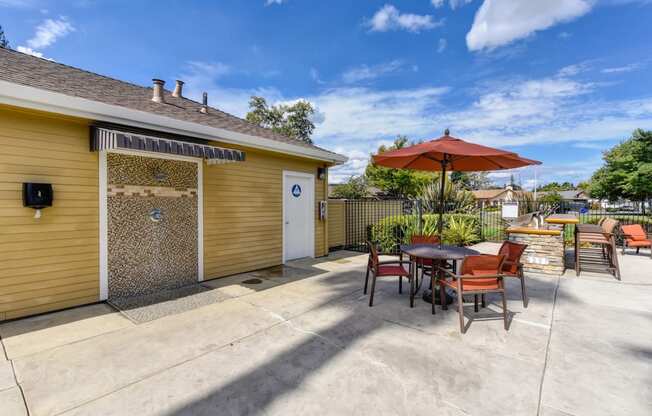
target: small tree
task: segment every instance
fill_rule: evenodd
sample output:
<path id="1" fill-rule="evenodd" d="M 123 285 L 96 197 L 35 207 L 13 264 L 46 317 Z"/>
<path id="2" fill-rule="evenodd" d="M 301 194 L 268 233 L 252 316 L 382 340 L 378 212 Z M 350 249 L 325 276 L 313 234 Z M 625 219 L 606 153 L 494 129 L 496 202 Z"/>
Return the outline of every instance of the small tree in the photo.
<path id="1" fill-rule="evenodd" d="M 413 170 L 388 168 L 369 163 L 365 171 L 365 175 L 370 185 L 377 187 L 386 195 L 393 198 L 405 198 L 417 196 L 424 185 L 433 180 L 437 175 L 433 173 Z M 405 136 L 398 135 L 391 147 L 380 146 L 377 153 L 382 153 L 391 150 L 399 149 L 404 147 L 409 144 L 409 139 Z"/>
<path id="2" fill-rule="evenodd" d="M 548 193 L 547 193 L 539 199 L 540 202 L 544 204 L 555 205 L 559 205 L 561 204 L 563 199 L 561 195 L 556 191 L 552 191 Z"/>
<path id="3" fill-rule="evenodd" d="M 369 196 L 369 191 L 364 176 L 351 176 L 346 183 L 341 184 L 336 186 L 332 193 L 330 197 L 340 199 L 361 199 Z"/>
<path id="4" fill-rule="evenodd" d="M 263 97 L 252 96 L 249 102 L 250 111 L 246 115 L 247 121 L 272 130 L 290 137 L 304 141 L 308 143 L 312 143 L 311 136 L 315 128 L 315 126 L 311 119 L 316 111 L 308 101 L 300 100 L 291 105 L 279 104 L 281 105 L 269 105 Z"/>
<path id="5" fill-rule="evenodd" d="M 5 48 L 9 48 L 9 42 L 5 35 L 4 31 L 1 25 L 0 26 L 0 47 Z"/>
<path id="6" fill-rule="evenodd" d="M 603 156 L 604 166 L 598 169 L 593 175 L 590 182 L 589 191 L 592 197 L 612 200 L 625 199 L 643 202 L 643 207 L 645 206 L 644 202 L 652 198 L 652 131 L 646 131 L 639 129 L 633 132 L 632 137 L 624 141 L 605 152 Z"/>

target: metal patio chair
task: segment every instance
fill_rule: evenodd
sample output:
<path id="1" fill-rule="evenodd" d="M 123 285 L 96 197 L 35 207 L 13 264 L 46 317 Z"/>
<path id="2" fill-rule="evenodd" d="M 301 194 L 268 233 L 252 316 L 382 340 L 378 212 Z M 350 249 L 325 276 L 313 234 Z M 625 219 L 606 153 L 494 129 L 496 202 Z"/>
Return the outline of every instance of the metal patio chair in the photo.
<path id="1" fill-rule="evenodd" d="M 436 280 L 439 285 L 441 299 L 445 298 L 445 289 L 448 288 L 456 292 L 457 298 L 460 327 L 461 333 L 465 333 L 464 314 L 463 304 L 464 302 L 463 296 L 473 294 L 475 297 L 475 311 L 478 310 L 477 300 L 477 295 L 484 295 L 488 293 L 501 293 L 502 299 L 504 329 L 508 330 L 508 324 L 503 274 L 502 272 L 505 259 L 505 255 L 490 255 L 485 254 L 468 256 L 463 260 L 460 274 L 455 274 L 443 268 L 439 267 L 441 277 Z M 447 307 L 444 301 L 441 308 L 446 311 Z M 432 309 L 434 315 L 435 304 L 433 300 Z M 434 286 L 434 276 L 433 278 L 433 288 Z"/>
<path id="2" fill-rule="evenodd" d="M 402 293 L 402 281 L 403 277 L 407 277 L 410 283 L 410 304 L 413 305 L 414 295 L 414 281 L 409 270 L 409 262 L 405 262 L 401 260 L 397 261 L 386 261 L 380 262 L 377 249 L 373 243 L 367 242 L 369 249 L 369 257 L 366 274 L 364 292 L 366 295 L 370 273 L 372 279 L 370 296 L 369 301 L 369 307 L 373 306 L 373 301 L 376 281 L 377 277 L 393 276 L 399 278 L 399 293 Z M 402 266 L 405 264 L 408 265 L 408 269 Z"/>

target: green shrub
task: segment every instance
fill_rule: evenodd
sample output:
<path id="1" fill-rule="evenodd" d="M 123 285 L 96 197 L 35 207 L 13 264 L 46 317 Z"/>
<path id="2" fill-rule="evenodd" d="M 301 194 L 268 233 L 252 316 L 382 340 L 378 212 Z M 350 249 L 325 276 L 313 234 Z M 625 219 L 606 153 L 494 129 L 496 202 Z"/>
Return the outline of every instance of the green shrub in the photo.
<path id="1" fill-rule="evenodd" d="M 368 233 L 371 240 L 377 243 L 385 253 L 397 253 L 399 244 L 409 244 L 412 236 L 417 234 L 428 235 L 436 235 L 438 230 L 438 214 L 424 214 L 422 218 L 422 229 L 419 233 L 418 217 L 414 215 L 401 215 L 384 218 L 371 226 Z M 471 244 L 479 241 L 480 227 L 479 216 L 470 214 L 444 214 L 444 244 Z"/>

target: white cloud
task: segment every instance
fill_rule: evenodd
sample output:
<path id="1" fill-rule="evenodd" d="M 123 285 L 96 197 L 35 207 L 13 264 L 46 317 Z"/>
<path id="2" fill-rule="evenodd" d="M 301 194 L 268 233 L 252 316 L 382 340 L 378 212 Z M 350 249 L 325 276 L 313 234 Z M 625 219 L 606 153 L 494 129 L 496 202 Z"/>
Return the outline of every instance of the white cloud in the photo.
<path id="1" fill-rule="evenodd" d="M 601 72 L 605 74 L 622 73 L 634 71 L 639 69 L 643 66 L 639 63 L 634 63 L 630 64 L 618 67 L 613 67 L 602 69 Z"/>
<path id="2" fill-rule="evenodd" d="M 24 7 L 28 7 L 32 5 L 34 1 L 28 0 L 0 0 L 0 7 L 15 7 L 19 8 Z"/>
<path id="3" fill-rule="evenodd" d="M 65 17 L 61 17 L 58 19 L 47 19 L 36 28 L 35 35 L 27 41 L 28 47 L 35 49 L 39 49 L 50 46 L 60 38 L 65 36 L 75 30 L 72 24 Z"/>
<path id="4" fill-rule="evenodd" d="M 346 83 L 356 83 L 362 81 L 366 81 L 378 78 L 384 75 L 390 74 L 401 70 L 404 66 L 403 62 L 399 60 L 394 60 L 392 61 L 371 66 L 363 65 L 348 69 L 342 75 L 342 80 Z"/>
<path id="5" fill-rule="evenodd" d="M 249 109 L 248 104 L 249 100 L 252 95 L 264 96 L 271 102 L 278 101 L 283 99 L 282 95 L 277 89 L 269 87 L 254 88 L 248 89 L 224 87 L 221 83 L 222 77 L 232 72 L 231 67 L 221 62 L 210 62 L 192 61 L 187 63 L 186 68 L 177 78 L 186 81 L 185 90 L 185 95 L 197 101 L 201 101 L 202 93 L 208 92 L 209 105 L 237 116 L 244 117 Z"/>
<path id="6" fill-rule="evenodd" d="M 265 2 L 265 6 L 268 6 L 276 4 L 276 5 L 280 5 L 286 2 L 288 0 L 266 0 Z"/>
<path id="7" fill-rule="evenodd" d="M 450 8 L 454 10 L 455 9 L 464 5 L 471 3 L 473 0 L 449 0 L 449 4 Z M 436 8 L 439 8 L 445 5 L 446 1 L 447 0 L 431 0 L 431 4 Z"/>
<path id="8" fill-rule="evenodd" d="M 475 15 L 473 24 L 466 37 L 467 45 L 470 51 L 476 51 L 495 48 L 529 36 L 538 31 L 546 29 L 556 24 L 572 20 L 589 12 L 593 5 L 593 0 L 556 0 L 534 1 L 510 0 L 485 0 Z"/>
<path id="9" fill-rule="evenodd" d="M 41 58 L 52 60 L 52 59 L 44 57 L 43 53 L 39 52 L 28 47 L 23 46 L 19 46 L 16 48 L 18 52 L 20 52 L 31 55 Z"/>
<path id="10" fill-rule="evenodd" d="M 449 0 L 449 4 L 452 10 L 456 9 L 472 2 L 474 0 Z"/>
<path id="11" fill-rule="evenodd" d="M 428 30 L 443 25 L 443 20 L 435 20 L 432 15 L 421 15 L 406 13 L 401 13 L 397 8 L 392 5 L 387 4 L 378 10 L 370 20 L 365 23 L 371 31 L 384 32 L 392 30 L 405 30 L 413 33 L 417 33 L 423 30 Z"/>
<path id="12" fill-rule="evenodd" d="M 380 90 L 369 87 L 346 86 L 328 89 L 303 98 L 315 105 L 318 113 L 314 120 L 316 128 L 313 138 L 317 144 L 349 156 L 349 163 L 331 170 L 331 178 L 334 183 L 363 172 L 369 156 L 381 144 L 390 142 L 400 133 L 414 139 L 438 138 L 448 126 L 453 135 L 499 148 L 529 144 L 559 146 L 559 151 L 576 151 L 579 160 L 586 159 L 587 152 L 596 150 L 587 148 L 626 137 L 636 128 L 652 129 L 652 96 L 634 100 L 616 100 L 606 101 L 596 98 L 600 88 L 610 88 L 604 84 L 575 80 L 570 73 L 580 73 L 566 69 L 547 77 L 532 79 L 510 79 L 473 89 L 453 90 L 445 86 L 426 86 L 408 89 Z M 199 99 L 202 91 L 208 91 L 210 104 L 238 116 L 244 116 L 248 110 L 248 101 L 251 95 L 263 95 L 271 104 L 296 102 L 297 97 L 285 97 L 276 88 L 236 89 L 224 87 L 221 78 L 227 71 L 228 65 L 196 62 L 188 66 L 180 78 L 187 81 L 188 95 Z M 541 167 L 540 179 L 562 174 L 583 180 L 593 169 L 597 160 L 551 168 L 555 163 Z M 472 94 L 469 104 L 455 105 L 459 98 L 465 98 L 465 94 Z M 526 152 L 525 156 L 536 159 L 540 155 Z"/>
<path id="13" fill-rule="evenodd" d="M 440 38 L 438 42 L 437 52 L 440 53 L 444 52 L 447 47 L 447 40 L 443 38 Z"/>

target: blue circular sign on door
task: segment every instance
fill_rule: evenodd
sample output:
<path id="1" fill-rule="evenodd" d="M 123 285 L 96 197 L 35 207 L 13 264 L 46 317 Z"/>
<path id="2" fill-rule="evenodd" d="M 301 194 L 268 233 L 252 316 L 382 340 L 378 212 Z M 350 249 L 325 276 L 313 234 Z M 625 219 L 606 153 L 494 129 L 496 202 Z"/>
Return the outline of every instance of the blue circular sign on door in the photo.
<path id="1" fill-rule="evenodd" d="M 302 191 L 300 185 L 296 184 L 295 183 L 292 187 L 291 191 L 293 196 L 298 198 L 301 194 Z"/>

